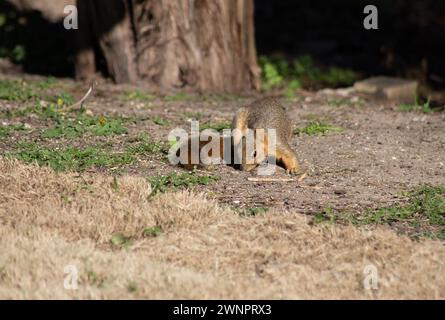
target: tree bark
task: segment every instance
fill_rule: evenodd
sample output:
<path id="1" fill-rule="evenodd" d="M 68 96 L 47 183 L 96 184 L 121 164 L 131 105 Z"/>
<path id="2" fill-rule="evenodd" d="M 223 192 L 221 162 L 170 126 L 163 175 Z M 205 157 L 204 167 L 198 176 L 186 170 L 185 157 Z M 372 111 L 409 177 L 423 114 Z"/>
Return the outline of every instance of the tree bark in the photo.
<path id="1" fill-rule="evenodd" d="M 89 8 L 90 23 L 98 40 L 107 64 L 108 72 L 117 83 L 144 81 L 156 86 L 162 90 L 181 89 L 200 92 L 237 92 L 260 88 L 260 70 L 257 63 L 254 33 L 253 0 L 148 0 L 144 1 L 124 0 L 78 0 L 80 7 L 84 1 L 84 6 Z M 80 65 L 86 58 L 79 52 L 77 61 Z M 82 77 L 87 77 L 88 69 L 81 66 Z"/>
<path id="2" fill-rule="evenodd" d="M 94 46 L 93 27 L 92 22 L 93 20 L 91 16 L 93 8 L 89 2 L 82 1 L 78 1 L 77 5 L 79 17 L 79 24 L 81 27 L 76 32 L 76 43 L 75 66 L 75 71 L 76 79 L 83 80 L 91 80 L 96 74 L 97 69 L 96 67 L 95 44 Z"/>
<path id="3" fill-rule="evenodd" d="M 206 0 L 165 0 L 163 1 L 147 1 L 133 6 L 133 14 L 136 44 L 137 67 L 140 78 L 145 79 L 158 85 L 162 88 L 187 88 L 198 91 L 209 92 L 234 92 L 252 89 L 259 89 L 260 70 L 257 64 L 254 34 L 253 0 L 226 0 L 222 1 Z"/>
<path id="4" fill-rule="evenodd" d="M 260 70 L 257 64 L 254 30 L 254 0 L 77 0 L 79 19 L 79 29 L 69 31 L 76 32 L 76 46 L 75 69 L 77 78 L 86 79 L 94 77 L 97 69 L 96 62 L 103 57 L 108 74 L 118 83 L 137 82 L 146 82 L 165 91 L 177 89 L 192 91 L 222 93 L 247 91 L 260 88 Z M 63 6 L 76 0 L 9 0 L 19 8 L 40 10 L 44 15 L 60 21 L 64 18 Z"/>

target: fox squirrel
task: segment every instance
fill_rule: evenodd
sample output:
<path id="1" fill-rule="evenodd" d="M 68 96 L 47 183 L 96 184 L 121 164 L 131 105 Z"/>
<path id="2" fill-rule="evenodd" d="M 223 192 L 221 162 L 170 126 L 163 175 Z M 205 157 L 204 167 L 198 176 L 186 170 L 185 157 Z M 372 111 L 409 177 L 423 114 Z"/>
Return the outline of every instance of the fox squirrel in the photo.
<path id="1" fill-rule="evenodd" d="M 220 137 L 219 149 L 215 156 L 215 150 L 210 149 L 208 153 L 209 157 L 224 159 L 224 155 L 227 151 L 227 147 L 231 147 L 230 153 L 232 162 L 237 156 L 241 161 L 239 167 L 242 171 L 251 171 L 261 164 L 268 157 L 274 157 L 277 163 L 283 166 L 289 174 L 297 174 L 300 170 L 296 154 L 289 144 L 293 135 L 291 122 L 287 116 L 284 107 L 274 98 L 264 98 L 255 101 L 249 105 L 238 109 L 232 121 L 232 130 L 237 129 L 241 135 L 234 134 L 232 137 Z M 247 155 L 246 144 L 241 136 L 247 133 L 248 129 L 254 130 L 261 129 L 265 130 L 270 129 L 275 129 L 276 139 L 275 150 L 269 150 L 269 143 L 267 134 L 262 140 L 257 138 L 255 130 L 254 133 L 254 154 L 252 155 L 253 163 L 246 161 Z M 181 160 L 182 166 L 188 169 L 193 169 L 191 147 L 193 139 L 197 139 L 198 150 L 201 151 L 203 147 L 212 141 L 213 137 L 206 141 L 199 141 L 199 137 L 193 137 L 188 139 L 188 150 L 187 154 L 181 154 L 179 148 L 177 155 Z M 261 148 L 263 152 L 257 152 Z M 199 159 L 199 155 L 195 158 Z"/>

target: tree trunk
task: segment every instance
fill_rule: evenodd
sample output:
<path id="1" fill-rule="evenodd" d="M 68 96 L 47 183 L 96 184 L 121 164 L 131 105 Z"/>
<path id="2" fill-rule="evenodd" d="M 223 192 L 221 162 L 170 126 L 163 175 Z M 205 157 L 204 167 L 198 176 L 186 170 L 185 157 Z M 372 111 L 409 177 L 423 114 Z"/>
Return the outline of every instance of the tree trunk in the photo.
<path id="1" fill-rule="evenodd" d="M 93 77 L 96 69 L 95 64 L 96 58 L 94 55 L 95 49 L 94 42 L 98 42 L 102 54 L 105 59 L 107 71 L 117 83 L 135 82 L 139 79 L 136 68 L 135 44 L 130 12 L 131 2 L 123 0 L 77 0 L 77 4 L 79 16 L 79 30 L 77 30 L 77 41 L 78 49 L 75 60 L 76 66 L 76 78 L 88 78 Z"/>
<path id="2" fill-rule="evenodd" d="M 87 37 L 88 30 L 94 33 L 94 37 L 98 40 L 106 62 L 109 74 L 119 83 L 126 82 L 146 81 L 157 86 L 163 90 L 182 89 L 201 92 L 237 92 L 260 88 L 260 71 L 257 64 L 254 34 L 253 0 L 148 0 L 144 1 L 124 0 L 78 0 L 79 10 L 79 30 L 84 26 L 91 26 L 84 29 L 83 34 L 79 33 L 81 39 Z M 78 64 L 84 64 L 76 68 L 79 76 L 86 77 L 95 70 L 91 66 L 92 42 L 89 47 L 83 43 L 76 60 Z M 82 21 L 88 21 L 83 26 Z"/>
<path id="3" fill-rule="evenodd" d="M 83 1 L 78 1 L 77 5 L 78 9 L 79 21 L 80 28 L 76 31 L 76 45 L 75 68 L 75 74 L 77 79 L 88 80 L 96 74 L 96 61 L 94 40 L 93 33 L 92 17 L 91 16 L 93 8 L 90 3 Z"/>

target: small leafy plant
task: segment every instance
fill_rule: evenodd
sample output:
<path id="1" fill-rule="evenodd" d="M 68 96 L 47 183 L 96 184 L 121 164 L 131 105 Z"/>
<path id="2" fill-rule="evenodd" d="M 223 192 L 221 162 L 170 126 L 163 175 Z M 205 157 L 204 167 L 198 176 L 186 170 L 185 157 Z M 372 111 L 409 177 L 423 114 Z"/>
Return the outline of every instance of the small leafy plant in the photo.
<path id="1" fill-rule="evenodd" d="M 168 191 L 175 190 L 182 188 L 189 188 L 193 187 L 197 185 L 207 185 L 215 181 L 219 180 L 219 177 L 211 176 L 201 176 L 197 175 L 195 171 L 185 172 L 182 173 L 172 172 L 166 175 L 160 175 L 149 177 L 148 180 L 152 187 L 152 191 L 148 198 L 154 197 L 157 193 L 164 193 Z"/>
<path id="2" fill-rule="evenodd" d="M 83 171 L 92 167 L 103 167 L 108 168 L 132 163 L 136 160 L 134 156 L 126 152 L 122 153 L 112 153 L 104 146 L 87 147 L 82 150 L 76 147 L 52 148 L 33 143 L 22 142 L 17 144 L 13 150 L 6 152 L 6 157 L 18 159 L 27 163 L 31 163 L 35 162 L 41 166 L 47 166 L 57 171 L 65 171 L 69 170 L 76 171 Z"/>
<path id="3" fill-rule="evenodd" d="M 24 125 L 23 124 L 15 125 L 1 125 L 0 123 L 0 138 L 3 138 L 8 136 L 14 131 L 25 131 L 26 129 Z"/>
<path id="4" fill-rule="evenodd" d="M 317 121 L 314 121 L 309 123 L 306 127 L 302 128 L 298 128 L 294 130 L 294 134 L 301 135 L 299 134 L 316 135 L 324 135 L 328 133 L 337 132 L 342 132 L 343 128 L 330 125 L 326 123 Z"/>
<path id="5" fill-rule="evenodd" d="M 144 229 L 143 234 L 144 237 L 156 237 L 160 236 L 163 231 L 161 227 L 157 226 L 153 226 L 155 227 L 152 227 Z"/>
<path id="6" fill-rule="evenodd" d="M 123 101 L 127 102 L 131 101 L 144 102 L 150 102 L 154 100 L 154 98 L 152 95 L 142 92 L 144 91 L 138 90 L 134 90 L 136 91 L 131 91 L 123 93 L 120 98 Z"/>
<path id="7" fill-rule="evenodd" d="M 132 245 L 134 241 L 133 240 L 131 237 L 128 237 L 121 233 L 120 233 L 113 235 L 110 241 L 111 241 L 112 244 L 119 247 L 127 249 L 128 248 Z"/>
<path id="8" fill-rule="evenodd" d="M 311 56 L 307 55 L 303 55 L 295 59 L 290 63 L 285 58 L 274 56 L 260 56 L 259 61 L 262 71 L 262 89 L 266 91 L 277 89 L 284 89 L 285 96 L 289 98 L 294 98 L 296 90 L 303 87 L 308 88 L 333 87 L 348 86 L 352 85 L 358 78 L 357 73 L 351 70 L 337 67 L 322 68 L 317 66 Z"/>
<path id="9" fill-rule="evenodd" d="M 430 113 L 432 110 L 430 105 L 430 101 L 429 98 L 426 102 L 422 103 L 424 104 L 420 103 L 419 99 L 416 95 L 415 101 L 417 101 L 413 104 L 402 104 L 398 106 L 397 111 L 402 112 L 415 112 Z"/>
<path id="10" fill-rule="evenodd" d="M 200 125 L 200 130 L 213 129 L 219 132 L 221 132 L 225 129 L 230 129 L 231 127 L 231 123 L 227 121 L 222 121 L 224 122 L 209 122 L 201 124 Z"/>
<path id="11" fill-rule="evenodd" d="M 59 138 L 57 137 L 74 138 L 79 137 L 88 132 L 95 136 L 108 136 L 128 133 L 127 130 L 123 125 L 123 120 L 119 118 L 115 118 L 100 116 L 88 116 L 81 114 L 74 119 L 57 118 L 57 124 L 53 127 L 42 132 L 42 138 Z"/>
<path id="12" fill-rule="evenodd" d="M 254 207 L 250 207 L 245 209 L 241 211 L 240 215 L 243 216 L 255 216 L 264 215 L 269 209 L 269 208 L 261 206 L 256 206 Z"/>
<path id="13" fill-rule="evenodd" d="M 16 101 L 20 102 L 24 102 L 34 98 L 38 95 L 37 94 L 34 89 L 31 85 L 23 81 L 11 80 L 0 80 L 0 100 Z"/>

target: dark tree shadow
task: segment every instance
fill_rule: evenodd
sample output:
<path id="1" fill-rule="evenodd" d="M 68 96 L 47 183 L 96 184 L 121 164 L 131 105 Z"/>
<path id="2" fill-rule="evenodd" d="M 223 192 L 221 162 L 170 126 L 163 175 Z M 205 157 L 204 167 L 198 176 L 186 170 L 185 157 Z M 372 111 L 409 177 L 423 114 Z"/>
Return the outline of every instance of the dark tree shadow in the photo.
<path id="1" fill-rule="evenodd" d="M 282 0 L 278 1 L 256 0 L 256 41 L 259 54 L 281 54 L 292 57 L 308 53 L 321 63 L 355 69 L 367 75 L 383 74 L 399 76 L 424 77 L 430 85 L 445 88 L 445 6 L 445 2 L 432 0 L 418 1 L 414 0 L 392 1 L 377 0 L 371 2 L 363 0 L 341 0 L 335 1 L 313 0 Z M 379 30 L 368 31 L 363 28 L 364 13 L 362 8 L 371 3 L 376 5 L 379 11 Z"/>
<path id="2" fill-rule="evenodd" d="M 10 58 L 13 62 L 22 66 L 24 71 L 28 73 L 58 76 L 72 76 L 74 68 L 73 62 L 74 42 L 74 34 L 64 29 L 62 23 L 50 23 L 42 17 L 40 13 L 35 11 L 29 12 L 18 12 L 15 8 L 4 1 L 0 1 L 0 21 L 0 56 Z"/>

